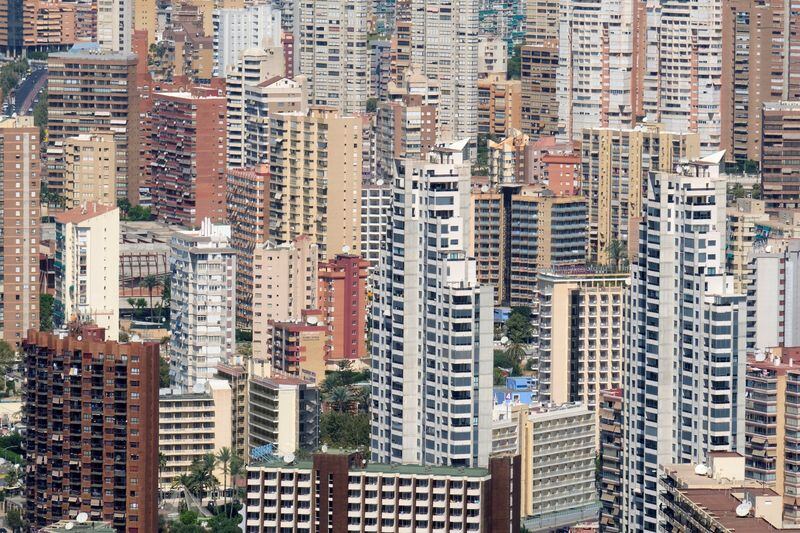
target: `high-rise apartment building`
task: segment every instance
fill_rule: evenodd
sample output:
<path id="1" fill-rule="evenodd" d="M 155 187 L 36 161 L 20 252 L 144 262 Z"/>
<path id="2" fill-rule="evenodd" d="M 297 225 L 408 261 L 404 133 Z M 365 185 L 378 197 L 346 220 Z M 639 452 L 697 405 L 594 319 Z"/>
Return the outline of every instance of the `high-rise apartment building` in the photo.
<path id="1" fill-rule="evenodd" d="M 478 133 L 482 135 L 503 137 L 515 130 L 521 128 L 521 82 L 517 80 L 506 80 L 504 73 L 502 77 L 493 75 L 487 78 L 478 80 Z"/>
<path id="2" fill-rule="evenodd" d="M 333 364 L 342 361 L 358 362 L 368 357 L 366 341 L 367 283 L 370 263 L 359 256 L 342 254 L 329 261 L 319 264 L 319 280 L 318 305 L 322 313 L 321 321 L 328 329 L 328 337 L 326 341 L 326 363 Z"/>
<path id="3" fill-rule="evenodd" d="M 262 83 L 284 75 L 285 71 L 284 58 L 280 45 L 262 48 L 250 48 L 240 52 L 237 60 L 231 62 L 226 68 L 226 90 L 225 94 L 227 102 L 226 115 L 227 139 L 226 137 L 227 163 L 228 167 L 237 168 L 244 166 L 244 143 L 250 118 L 245 115 L 246 105 L 249 92 L 257 89 Z M 284 109 L 283 111 L 295 109 Z"/>
<path id="4" fill-rule="evenodd" d="M 634 39 L 638 36 L 633 26 L 643 22 L 638 20 L 637 2 L 633 0 L 606 1 L 602 0 L 562 0 L 559 4 L 559 44 L 558 55 L 559 65 L 556 74 L 556 90 L 559 108 L 559 133 L 566 139 L 577 143 L 581 141 L 583 131 L 588 128 L 607 127 L 618 129 L 633 127 L 635 121 L 634 96 L 641 88 L 634 86 L 639 78 L 634 71 L 639 49 Z"/>
<path id="5" fill-rule="evenodd" d="M 800 364 L 795 365 L 795 361 L 800 362 L 800 347 L 786 345 L 758 351 L 748 359 L 746 379 L 747 402 L 746 411 L 745 476 L 772 488 L 783 497 L 782 513 L 784 527 L 800 527 L 800 504 L 794 496 L 800 489 L 800 480 L 794 471 L 796 434 L 800 426 L 795 414 L 800 406 L 800 400 L 795 393 L 800 386 Z"/>
<path id="6" fill-rule="evenodd" d="M 328 343 L 328 328 L 322 321 L 322 313 L 318 310 L 303 310 L 299 319 L 288 321 L 270 321 L 268 325 L 268 339 L 265 363 L 260 360 L 255 360 L 254 375 L 270 375 L 276 370 L 281 374 L 301 379 L 310 383 L 321 383 L 328 368 L 326 357 L 326 350 Z"/>
<path id="7" fill-rule="evenodd" d="M 299 73 L 309 77 L 308 97 L 310 106 L 323 106 L 335 108 L 344 115 L 354 115 L 365 111 L 369 90 L 369 56 L 367 42 L 368 0 L 316 0 L 312 2 L 300 2 L 299 9 L 298 41 Z"/>
<path id="8" fill-rule="evenodd" d="M 623 405 L 623 394 L 621 389 L 612 389 L 600 392 L 599 424 L 600 428 L 598 442 L 600 473 L 598 490 L 600 494 L 601 508 L 599 520 L 601 530 L 610 533 L 622 533 L 622 507 L 623 497 L 622 472 L 624 412 Z"/>
<path id="9" fill-rule="evenodd" d="M 795 139 L 800 132 L 800 102 L 796 101 L 767 102 L 763 106 L 761 160 L 761 187 L 767 210 L 771 212 L 781 209 L 800 209 L 800 161 L 797 157 L 798 150 Z"/>
<path id="10" fill-rule="evenodd" d="M 770 241 L 758 243 L 748 257 L 750 274 L 747 285 L 748 303 L 748 347 L 762 350 L 776 346 L 800 346 L 800 239 L 793 239 L 786 241 Z"/>
<path id="11" fill-rule="evenodd" d="M 39 141 L 40 133 L 29 116 L 0 119 L 0 237 L 0 338 L 15 347 L 21 343 L 29 329 L 39 329 L 39 247 L 41 240 L 41 214 L 40 207 L 41 173 Z"/>
<path id="12" fill-rule="evenodd" d="M 380 260 L 380 250 L 385 238 L 391 206 L 392 198 L 391 180 L 378 179 L 373 182 L 362 183 L 361 218 L 361 255 L 370 262 L 371 268 L 377 268 Z"/>
<path id="13" fill-rule="evenodd" d="M 630 129 L 594 128 L 583 131 L 581 146 L 581 194 L 586 198 L 589 211 L 589 232 L 588 259 L 606 265 L 614 260 L 612 241 L 618 243 L 629 260 L 633 260 L 637 252 L 638 223 L 642 213 L 643 199 L 646 195 L 649 172 L 672 171 L 681 161 L 697 158 L 700 154 L 700 140 L 698 134 L 673 132 L 661 126 L 647 124 Z"/>
<path id="14" fill-rule="evenodd" d="M 249 376 L 248 369 L 243 365 L 232 365 L 220 363 L 217 367 L 217 379 L 228 381 L 231 391 L 231 407 L 230 420 L 232 440 L 231 448 L 239 457 L 244 458 L 248 456 L 247 450 L 248 420 L 248 384 Z"/>
<path id="15" fill-rule="evenodd" d="M 265 165 L 260 165 L 254 168 L 232 168 L 227 171 L 226 218 L 231 228 L 231 246 L 237 253 L 236 300 L 237 298 L 237 328 L 252 328 L 253 299 L 254 257 L 256 247 L 268 240 L 269 223 L 268 218 L 269 207 L 267 194 L 269 189 L 269 168 Z"/>
<path id="16" fill-rule="evenodd" d="M 786 0 L 735 0 L 723 3 L 723 63 L 721 89 L 721 148 L 726 150 L 726 159 L 741 163 L 747 161 L 760 162 L 761 156 L 762 104 L 766 102 L 800 99 L 800 50 L 797 45 L 800 23 L 800 12 Z"/>
<path id="17" fill-rule="evenodd" d="M 522 132 L 534 137 L 555 135 L 558 130 L 559 107 L 556 88 L 556 76 L 558 68 L 559 38 L 559 2 L 555 0 L 529 0 L 526 5 L 526 34 L 525 41 L 520 51 L 521 111 Z"/>
<path id="18" fill-rule="evenodd" d="M 236 152 L 237 133 L 229 128 L 228 133 L 234 143 L 229 151 L 229 164 L 235 164 L 240 156 L 242 166 L 251 167 L 262 164 L 269 164 L 270 154 L 270 117 L 277 113 L 307 111 L 307 98 L 308 80 L 303 76 L 297 76 L 293 79 L 275 76 L 256 85 L 244 85 L 243 90 L 243 130 L 241 139 L 242 153 L 238 156 Z M 229 114 L 235 128 L 236 110 L 232 109 Z M 229 110 L 232 103 L 229 99 Z"/>
<path id="19" fill-rule="evenodd" d="M 673 172 L 651 172 L 639 228 L 639 253 L 632 265 L 628 337 L 628 369 L 624 386 L 625 402 L 626 440 L 623 519 L 626 530 L 655 531 L 659 520 L 658 489 L 658 465 L 707 461 L 710 453 L 717 451 L 744 451 L 744 385 L 746 312 L 743 296 L 732 292 L 732 279 L 725 275 L 725 220 L 726 182 L 718 170 L 723 156 L 721 152 L 682 165 Z"/>
<path id="20" fill-rule="evenodd" d="M 270 238 L 277 242 L 287 242 L 301 235 L 307 235 L 317 244 L 321 259 L 340 253 L 360 252 L 360 228 L 362 141 L 361 119 L 357 117 L 344 117 L 331 108 L 312 108 L 306 113 L 301 112 L 281 113 L 271 116 L 270 123 Z"/>
<path id="21" fill-rule="evenodd" d="M 55 326 L 65 326 L 75 321 L 95 324 L 104 329 L 109 339 L 119 339 L 120 268 L 120 233 L 119 208 L 90 203 L 56 215 L 56 303 L 53 316 Z"/>
<path id="22" fill-rule="evenodd" d="M 465 141 L 457 144 L 434 149 L 427 160 L 402 160 L 393 188 L 392 212 L 375 287 L 372 314 L 372 407 L 371 448 L 373 461 L 460 466 L 486 466 L 491 448 L 493 291 L 491 287 L 479 284 L 474 260 L 466 256 L 470 246 L 470 166 L 462 160 Z"/>
<path id="23" fill-rule="evenodd" d="M 218 222 L 225 218 L 226 180 L 225 176 L 226 118 L 226 99 L 214 89 L 195 88 L 190 91 L 154 93 L 151 115 L 152 129 L 150 169 L 152 208 L 158 220 L 191 228 L 197 228 L 206 217 Z"/>
<path id="24" fill-rule="evenodd" d="M 526 156 L 530 142 L 530 137 L 518 130 L 510 130 L 507 137 L 498 141 L 488 140 L 487 145 L 489 156 L 489 183 L 493 186 L 509 183 L 528 183 L 526 176 Z"/>
<path id="25" fill-rule="evenodd" d="M 478 65 L 479 23 L 478 14 L 479 0 L 409 0 L 411 26 L 410 41 L 410 63 L 414 70 L 430 79 L 439 81 L 441 93 L 438 114 L 440 141 L 454 141 L 467 138 L 474 144 L 477 140 L 478 122 L 478 96 L 477 91 Z"/>
<path id="26" fill-rule="evenodd" d="M 136 83 L 137 56 L 130 53 L 105 53 L 93 51 L 76 51 L 64 53 L 50 54 L 48 58 L 48 138 L 47 179 L 48 189 L 57 194 L 65 194 L 65 176 L 66 166 L 64 148 L 66 139 L 85 133 L 112 132 L 116 145 L 115 193 L 117 198 L 127 198 L 133 205 L 139 202 L 139 188 L 142 184 L 142 170 L 140 166 L 139 98 Z"/>
<path id="27" fill-rule="evenodd" d="M 539 401 L 557 403 L 580 402 L 593 412 L 598 414 L 602 390 L 622 387 L 624 380 L 623 354 L 624 350 L 623 326 L 624 302 L 630 283 L 628 273 L 561 272 L 555 271 L 539 273 L 535 299 L 537 305 L 533 320 L 534 338 L 538 339 Z"/>
<path id="28" fill-rule="evenodd" d="M 520 445 L 524 448 L 521 455 L 532 459 L 523 465 L 521 511 L 523 525 L 530 531 L 545 531 L 572 525 L 582 520 L 596 518 L 597 512 L 595 481 L 595 415 L 578 402 L 559 405 L 531 407 L 524 418 L 521 431 Z"/>
<path id="29" fill-rule="evenodd" d="M 117 196 L 115 179 L 117 166 L 116 158 L 117 154 L 116 142 L 111 131 L 88 133 L 67 138 L 63 141 L 65 166 L 64 179 L 64 192 L 67 207 L 76 207 L 91 202 L 107 205 L 116 205 Z"/>
<path id="30" fill-rule="evenodd" d="M 395 159 L 406 158 L 414 159 L 423 158 L 437 142 L 437 111 L 440 94 L 439 85 L 410 69 L 406 74 L 402 85 L 389 84 L 388 93 L 388 101 L 381 103 L 378 107 L 375 125 L 376 177 L 389 184 L 395 173 Z"/>
<path id="31" fill-rule="evenodd" d="M 271 377 L 251 376 L 248 387 L 248 457 L 254 449 L 271 444 L 274 453 L 279 456 L 293 454 L 299 450 L 310 451 L 316 450 L 319 445 L 320 394 L 318 389 L 305 381 L 285 375 L 275 375 Z"/>
<path id="32" fill-rule="evenodd" d="M 253 253 L 252 274 L 253 280 L 252 305 L 253 359 L 258 360 L 265 360 L 269 351 L 270 333 L 269 322 L 274 321 L 286 321 L 300 319 L 303 310 L 317 308 L 318 280 L 318 247 L 308 236 L 300 236 L 289 242 L 277 245 L 272 241 L 257 245 Z"/>
<path id="33" fill-rule="evenodd" d="M 483 284 L 492 285 L 496 288 L 495 301 L 498 306 L 534 306 L 538 273 L 552 268 L 578 266 L 585 263 L 586 228 L 587 216 L 585 199 L 578 196 L 556 197 L 549 191 L 538 186 L 507 184 L 492 190 L 473 194 L 474 246 L 478 280 Z"/>
<path id="34" fill-rule="evenodd" d="M 213 23 L 214 77 L 226 77 L 230 67 L 235 65 L 241 58 L 244 51 L 254 49 L 270 48 L 274 47 L 280 50 L 282 31 L 280 25 L 280 11 L 275 9 L 268 3 L 264 3 L 237 8 L 215 9 L 213 13 Z"/>
<path id="35" fill-rule="evenodd" d="M 118 531 L 142 533 L 157 530 L 158 428 L 158 389 L 159 363 L 158 344 L 105 342 L 102 328 L 83 327 L 77 334 L 64 337 L 32 330 L 23 344 L 25 381 L 23 415 L 26 428 L 24 443 L 27 465 L 25 519 L 38 528 L 66 518 L 74 519 L 79 512 L 86 512 L 91 520 L 110 520 Z"/>
<path id="36" fill-rule="evenodd" d="M 190 474 L 193 463 L 208 454 L 216 454 L 223 448 L 231 449 L 233 444 L 231 412 L 232 406 L 232 391 L 229 383 L 221 379 L 210 379 L 187 392 L 171 389 L 163 390 L 158 399 L 158 449 L 164 460 L 164 465 L 159 468 L 158 478 L 160 486 L 166 488 L 172 487 L 180 476 Z"/>
<path id="37" fill-rule="evenodd" d="M 721 93 L 723 62 L 723 0 L 663 0 L 646 3 L 645 59 L 634 66 L 634 73 L 644 72 L 642 99 L 643 113 L 652 121 L 661 123 L 669 131 L 698 133 L 702 155 L 718 150 L 722 141 L 721 130 Z"/>
<path id="38" fill-rule="evenodd" d="M 235 351 L 235 292 L 236 252 L 230 246 L 230 226 L 214 225 L 206 218 L 198 231 L 180 231 L 174 235 L 171 242 L 170 263 L 171 293 L 170 346 L 170 376 L 172 383 L 184 391 L 189 391 L 198 383 L 214 378 L 217 364 L 230 362 Z"/>
<path id="39" fill-rule="evenodd" d="M 156 0 L 133 0 L 133 31 L 146 32 L 146 44 L 147 48 L 158 40 L 159 36 L 158 9 Z"/>
<path id="40" fill-rule="evenodd" d="M 760 240 L 761 228 L 770 226 L 770 216 L 766 212 L 763 200 L 748 198 L 738 198 L 733 205 L 729 205 L 727 210 L 726 259 L 726 271 L 733 276 L 735 293 L 746 293 L 751 282 L 752 271 L 749 257 Z"/>
<path id="41" fill-rule="evenodd" d="M 97 0 L 97 41 L 101 49 L 111 52 L 123 52 L 128 53 L 132 52 L 133 12 L 133 4 L 135 0 Z"/>

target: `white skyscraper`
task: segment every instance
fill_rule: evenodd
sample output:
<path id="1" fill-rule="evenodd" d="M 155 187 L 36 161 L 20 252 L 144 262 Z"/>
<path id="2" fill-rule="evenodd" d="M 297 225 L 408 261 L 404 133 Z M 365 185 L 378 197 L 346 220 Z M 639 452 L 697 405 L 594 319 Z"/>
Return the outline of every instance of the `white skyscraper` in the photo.
<path id="1" fill-rule="evenodd" d="M 230 226 L 212 224 L 209 219 L 204 219 L 200 231 L 178 231 L 172 238 L 170 256 L 171 288 L 170 353 L 170 376 L 174 384 L 184 390 L 190 390 L 198 383 L 206 381 L 215 376 L 217 364 L 230 362 L 235 350 L 235 286 L 236 254 L 229 244 L 231 235 Z"/>
<path id="2" fill-rule="evenodd" d="M 723 34 L 722 22 L 723 0 L 647 0 L 646 54 L 643 99 L 644 112 L 649 118 L 662 124 L 668 131 L 683 132 L 697 132 L 701 140 L 701 153 L 708 153 L 718 150 L 721 136 L 720 98 L 723 56 L 722 52 Z"/>
<path id="3" fill-rule="evenodd" d="M 214 31 L 213 42 L 214 64 L 214 76 L 225 77 L 228 72 L 229 66 L 236 64 L 245 50 L 255 48 L 280 47 L 281 41 L 281 13 L 268 4 L 261 4 L 240 8 L 216 9 L 213 14 L 213 25 Z"/>
<path id="4" fill-rule="evenodd" d="M 493 287 L 478 284 L 475 261 L 465 253 L 470 248 L 470 165 L 462 161 L 465 140 L 455 145 L 434 149 L 427 160 L 398 160 L 398 171 L 394 180 L 391 215 L 376 283 L 372 319 L 372 376 L 373 380 L 371 446 L 373 460 L 388 462 L 464 466 L 486 466 L 491 452 Z"/>
<path id="5" fill-rule="evenodd" d="M 719 174 L 719 164 L 724 153 L 719 153 L 677 166 L 674 172 L 650 173 L 640 230 L 638 259 L 633 263 L 629 313 L 628 371 L 624 388 L 626 436 L 623 477 L 623 518 L 627 531 L 656 531 L 658 520 L 658 465 L 677 463 L 705 463 L 711 451 L 744 451 L 744 392 L 746 312 L 744 296 L 732 293 L 733 278 L 725 275 L 726 182 Z"/>
<path id="6" fill-rule="evenodd" d="M 345 116 L 365 112 L 369 88 L 369 57 L 367 43 L 368 0 L 316 0 L 301 2 L 300 11 L 299 42 L 294 52 L 299 55 L 300 73 L 309 77 L 309 104 L 334 107 Z"/>
<path id="7" fill-rule="evenodd" d="M 478 93 L 477 87 L 478 73 L 479 19 L 479 0 L 410 0 L 412 24 L 411 47 L 411 64 L 415 70 L 431 79 L 439 80 L 441 92 L 438 111 L 438 118 L 441 131 L 440 139 L 447 141 L 468 138 L 474 144 L 477 139 L 478 127 L 477 123 Z"/>
<path id="8" fill-rule="evenodd" d="M 560 2 L 558 67 L 556 79 L 559 108 L 559 128 L 566 140 L 580 141 L 583 129 L 600 127 L 623 128 L 633 127 L 632 90 L 635 47 L 634 40 L 634 0 L 565 0 Z"/>
<path id="9" fill-rule="evenodd" d="M 132 46 L 131 41 L 133 26 L 132 0 L 97 0 L 97 41 L 102 49 L 114 52 L 132 52 Z"/>

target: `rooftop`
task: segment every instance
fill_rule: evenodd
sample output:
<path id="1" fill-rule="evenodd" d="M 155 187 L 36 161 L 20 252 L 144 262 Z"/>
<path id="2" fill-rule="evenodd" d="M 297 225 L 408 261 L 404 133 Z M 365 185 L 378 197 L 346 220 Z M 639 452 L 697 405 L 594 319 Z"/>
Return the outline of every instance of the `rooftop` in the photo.
<path id="1" fill-rule="evenodd" d="M 56 217 L 56 221 L 63 224 L 74 224 L 86 221 L 90 219 L 110 212 L 117 209 L 117 207 L 90 202 L 82 206 L 74 208 L 59 214 Z"/>

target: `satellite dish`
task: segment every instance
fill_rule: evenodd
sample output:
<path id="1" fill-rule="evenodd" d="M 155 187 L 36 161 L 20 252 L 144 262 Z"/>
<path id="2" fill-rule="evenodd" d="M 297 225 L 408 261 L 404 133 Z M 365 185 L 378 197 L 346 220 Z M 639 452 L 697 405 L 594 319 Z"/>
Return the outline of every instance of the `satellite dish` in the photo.
<path id="1" fill-rule="evenodd" d="M 376 183 L 377 186 L 383 186 L 384 184 L 384 180 L 382 179 L 378 179 Z"/>
<path id="2" fill-rule="evenodd" d="M 507 336 L 503 336 L 500 340 L 500 343 L 504 345 L 508 343 L 509 342 L 509 338 Z"/>
<path id="3" fill-rule="evenodd" d="M 284 462 L 288 464 L 293 463 L 295 459 L 295 455 L 290 453 L 290 454 L 285 455 L 283 458 Z"/>
<path id="4" fill-rule="evenodd" d="M 307 319 L 308 324 L 311 325 L 316 325 L 318 321 L 318 318 L 315 316 L 309 316 Z"/>
<path id="5" fill-rule="evenodd" d="M 708 473 L 708 467 L 704 464 L 698 464 L 695 468 L 694 470 L 696 475 L 706 476 Z"/>
<path id="6" fill-rule="evenodd" d="M 321 448 L 322 453 L 327 453 L 328 449 L 328 446 L 324 444 L 323 444 Z"/>
<path id="7" fill-rule="evenodd" d="M 80 335 L 78 335 L 77 338 L 78 341 L 82 341 L 83 339 L 84 338 Z"/>
<path id="8" fill-rule="evenodd" d="M 342 252 L 345 254 L 347 254 L 350 252 L 350 248 L 348 245 L 344 245 L 342 248 Z"/>
<path id="9" fill-rule="evenodd" d="M 485 193 L 489 192 L 489 188 L 488 185 L 483 185 L 481 188 L 481 192 Z"/>
<path id="10" fill-rule="evenodd" d="M 275 199 L 279 201 L 282 196 L 282 194 L 280 193 L 276 193 L 275 195 Z"/>
<path id="11" fill-rule="evenodd" d="M 65 530 L 72 530 L 74 527 L 74 523 L 72 522 L 68 522 L 64 527 Z"/>
<path id="12" fill-rule="evenodd" d="M 77 515 L 76 520 L 77 522 L 82 524 L 87 522 L 89 517 L 87 513 L 86 512 L 82 512 Z"/>
<path id="13" fill-rule="evenodd" d="M 766 355 L 763 351 L 759 350 L 755 352 L 755 360 L 758 362 L 762 362 L 766 360 Z"/>
<path id="14" fill-rule="evenodd" d="M 751 503 L 748 501 L 744 501 L 736 507 L 736 510 L 735 510 L 737 517 L 747 517 L 749 514 L 752 507 Z"/>

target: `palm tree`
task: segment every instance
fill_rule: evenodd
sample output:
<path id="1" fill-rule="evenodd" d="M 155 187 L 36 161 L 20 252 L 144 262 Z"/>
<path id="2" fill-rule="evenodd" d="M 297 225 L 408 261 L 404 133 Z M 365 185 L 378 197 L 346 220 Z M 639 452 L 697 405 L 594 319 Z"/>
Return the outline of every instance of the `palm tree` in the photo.
<path id="1" fill-rule="evenodd" d="M 188 474 L 184 473 L 179 475 L 173 482 L 172 487 L 174 489 L 180 488 L 182 487 L 190 493 L 195 495 L 198 487 L 195 479 L 193 475 Z"/>
<path id="2" fill-rule="evenodd" d="M 506 356 L 517 366 L 527 354 L 523 344 L 514 342 L 510 342 L 506 349 Z"/>
<path id="3" fill-rule="evenodd" d="M 616 239 L 612 239 L 606 247 L 606 252 L 608 256 L 609 260 L 613 265 L 616 271 L 618 270 L 620 265 L 621 260 L 627 257 L 627 253 L 625 248 L 621 242 Z"/>
<path id="4" fill-rule="evenodd" d="M 17 356 L 15 351 L 7 341 L 0 340 L 0 390 L 4 390 L 6 385 L 6 376 L 8 376 L 9 372 L 17 363 Z"/>
<path id="5" fill-rule="evenodd" d="M 161 281 L 155 275 L 149 275 L 141 280 L 141 285 L 148 290 L 150 311 L 150 318 L 152 323 L 153 317 L 153 295 L 154 289 L 161 286 Z"/>
<path id="6" fill-rule="evenodd" d="M 159 494 L 160 496 L 162 491 L 161 486 L 161 476 L 167 463 L 167 458 L 164 453 L 159 451 L 158 456 L 158 467 L 159 475 L 158 484 Z"/>
<path id="7" fill-rule="evenodd" d="M 223 474 L 223 505 L 225 502 L 225 493 L 228 488 L 228 477 L 232 455 L 230 448 L 226 447 L 222 447 L 216 455 L 216 459 L 219 465 L 221 466 Z"/>
<path id="8" fill-rule="evenodd" d="M 341 385 L 331 388 L 328 397 L 328 401 L 333 404 L 336 411 L 342 412 L 346 410 L 353 398 L 353 392 L 350 386 Z"/>
<path id="9" fill-rule="evenodd" d="M 233 499 L 229 511 L 231 519 L 233 515 L 233 508 L 238 499 L 238 490 L 237 479 L 244 471 L 244 463 L 243 459 L 234 453 L 232 455 L 229 468 L 233 487 Z"/>
<path id="10" fill-rule="evenodd" d="M 217 463 L 216 456 L 212 453 L 208 453 L 201 458 L 194 461 L 190 469 L 190 475 L 193 479 L 193 485 L 199 489 L 201 497 L 206 493 L 218 486 L 218 481 L 213 473 Z"/>
<path id="11" fill-rule="evenodd" d="M 132 321 L 135 317 L 136 301 L 136 299 L 129 297 L 128 299 L 127 297 L 127 302 L 129 305 L 131 309 L 131 317 Z"/>

